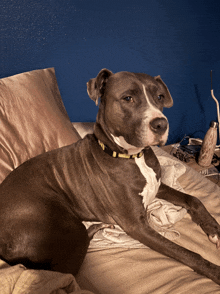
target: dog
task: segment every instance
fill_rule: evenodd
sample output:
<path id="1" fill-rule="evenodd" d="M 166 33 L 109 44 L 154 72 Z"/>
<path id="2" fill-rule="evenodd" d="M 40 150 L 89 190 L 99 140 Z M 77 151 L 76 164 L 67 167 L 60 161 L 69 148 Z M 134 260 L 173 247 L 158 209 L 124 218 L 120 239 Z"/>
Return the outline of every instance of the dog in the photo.
<path id="1" fill-rule="evenodd" d="M 19 263 L 23 263 L 28 268 L 53 270 L 76 275 L 83 261 L 92 235 L 100 226 L 93 228 L 92 232 L 87 232 L 81 221 L 98 221 L 108 225 L 118 224 L 127 234 L 154 250 L 172 258 L 188 266 L 198 273 L 208 277 L 220 285 L 220 267 L 204 259 L 198 254 L 190 251 L 165 238 L 150 227 L 146 216 L 147 212 L 143 204 L 143 197 L 158 197 L 185 208 L 191 216 L 193 221 L 198 224 L 216 246 L 220 248 L 220 226 L 197 198 L 175 190 L 160 182 L 161 172 L 159 163 L 150 146 L 157 145 L 164 145 L 167 140 L 169 128 L 168 120 L 162 112 L 164 107 L 170 107 L 174 104 L 167 87 L 160 76 L 152 77 L 146 74 L 126 72 L 113 73 L 109 70 L 103 68 L 95 78 L 91 79 L 87 84 L 88 95 L 97 105 L 100 97 L 99 108 L 93 134 L 89 135 L 73 144 L 40 155 L 27 161 L 10 173 L 0 186 L 0 257 L 11 265 Z"/>

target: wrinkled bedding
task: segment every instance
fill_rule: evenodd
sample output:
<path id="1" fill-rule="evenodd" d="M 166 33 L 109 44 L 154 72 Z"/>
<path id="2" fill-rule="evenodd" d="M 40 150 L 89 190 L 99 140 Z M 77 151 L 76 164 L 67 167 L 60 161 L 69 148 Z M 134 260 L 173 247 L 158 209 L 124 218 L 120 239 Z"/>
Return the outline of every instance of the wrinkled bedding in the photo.
<path id="1" fill-rule="evenodd" d="M 154 198 L 154 200 L 147 204 L 147 216 L 149 224 L 157 231 L 162 235 L 171 240 L 177 239 L 180 235 L 179 232 L 172 228 L 175 223 L 183 218 L 187 212 L 186 209 L 179 206 L 176 206 L 170 203 L 165 200 Z M 89 250 L 106 247 L 109 248 L 115 247 L 140 248 L 145 248 L 145 245 L 144 245 L 130 237 L 117 225 L 113 228 L 106 228 L 97 232 L 94 236 L 90 243 Z M 158 159 L 161 165 L 162 175 L 162 182 L 171 187 L 184 192 L 177 179 L 186 172 L 186 167 L 180 162 L 175 161 L 165 156 L 158 156 Z M 93 224 L 97 224 L 99 222 L 83 222 L 87 229 Z M 145 203 L 146 205 L 147 200 L 143 200 L 143 204 L 146 208 Z"/>

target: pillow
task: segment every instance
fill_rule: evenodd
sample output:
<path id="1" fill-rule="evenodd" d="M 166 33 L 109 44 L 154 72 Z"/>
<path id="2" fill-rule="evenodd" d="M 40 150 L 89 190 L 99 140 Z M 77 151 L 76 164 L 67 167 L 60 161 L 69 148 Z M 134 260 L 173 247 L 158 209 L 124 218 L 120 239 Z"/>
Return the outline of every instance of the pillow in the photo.
<path id="1" fill-rule="evenodd" d="M 83 138 L 88 134 L 92 134 L 94 132 L 94 128 L 95 122 L 73 122 L 72 124 L 74 127 L 76 131 L 77 131 L 81 138 Z"/>
<path id="2" fill-rule="evenodd" d="M 54 68 L 37 70 L 20 74 L 6 78 L 0 79 L 0 183 L 15 168 L 25 161 L 41 153 L 76 142 L 80 137 L 70 122 L 69 118 L 62 101 L 58 87 Z"/>

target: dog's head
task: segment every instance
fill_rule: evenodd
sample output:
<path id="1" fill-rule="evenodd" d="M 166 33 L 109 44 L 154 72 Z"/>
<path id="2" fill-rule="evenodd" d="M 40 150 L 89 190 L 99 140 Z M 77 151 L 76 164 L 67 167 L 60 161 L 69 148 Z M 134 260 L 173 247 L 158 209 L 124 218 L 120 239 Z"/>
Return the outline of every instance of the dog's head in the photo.
<path id="1" fill-rule="evenodd" d="M 168 135 L 169 124 L 167 119 L 162 112 L 164 107 L 171 107 L 174 103 L 167 87 L 160 76 L 154 77 L 142 73 L 120 72 L 114 74 L 105 68 L 99 72 L 98 76 L 87 83 L 87 90 L 90 97 L 98 105 L 99 96 L 101 99 L 97 119 L 100 124 L 105 124 L 105 127 L 111 135 L 114 141 L 120 146 L 127 150 L 132 149 L 131 147 L 142 148 L 154 145 L 162 145 L 166 143 Z"/>

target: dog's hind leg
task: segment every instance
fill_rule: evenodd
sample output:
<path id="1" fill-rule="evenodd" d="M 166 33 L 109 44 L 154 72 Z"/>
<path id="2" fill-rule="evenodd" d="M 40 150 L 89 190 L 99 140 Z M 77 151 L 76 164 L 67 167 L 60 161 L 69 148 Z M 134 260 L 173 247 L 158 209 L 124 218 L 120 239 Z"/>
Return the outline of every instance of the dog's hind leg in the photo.
<path id="1" fill-rule="evenodd" d="M 0 215 L 0 258 L 12 265 L 21 263 L 28 268 L 51 270 L 67 273 L 77 274 L 86 254 L 89 244 L 89 238 L 85 226 L 68 210 L 59 204 L 50 202 L 49 206 L 41 202 L 37 205 L 31 202 L 23 204 L 22 209 L 17 206 L 13 207 Z"/>

